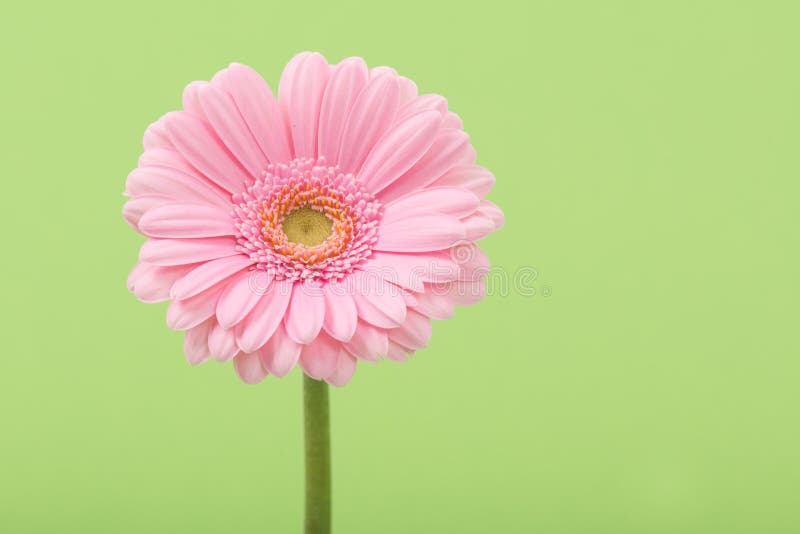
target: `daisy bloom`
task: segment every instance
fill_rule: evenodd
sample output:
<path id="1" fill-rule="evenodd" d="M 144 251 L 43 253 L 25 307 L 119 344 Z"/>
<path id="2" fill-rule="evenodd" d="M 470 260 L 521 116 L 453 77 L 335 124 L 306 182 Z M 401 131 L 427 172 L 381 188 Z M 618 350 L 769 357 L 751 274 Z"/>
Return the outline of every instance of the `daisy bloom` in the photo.
<path id="1" fill-rule="evenodd" d="M 143 137 L 144 152 L 126 181 L 124 219 L 146 238 L 127 287 L 143 302 L 170 301 L 166 321 L 170 328 L 185 331 L 184 349 L 189 362 L 196 365 L 210 358 L 231 361 L 243 382 L 257 383 L 269 374 L 282 377 L 298 363 L 308 376 L 340 387 L 349 381 L 359 360 L 374 361 L 382 357 L 400 361 L 429 342 L 432 319 L 451 318 L 455 306 L 474 303 L 484 296 L 488 259 L 474 243 L 503 225 L 502 211 L 484 198 L 495 181 L 491 173 L 475 164 L 476 155 L 459 117 L 448 109 L 446 99 L 436 94 L 418 94 L 416 84 L 387 67 L 370 68 L 356 56 L 331 66 L 318 52 L 295 55 L 283 71 L 276 97 L 267 83 L 250 67 L 235 63 L 215 75 L 210 82 L 193 82 L 184 90 L 182 111 L 168 113 L 149 126 Z"/>

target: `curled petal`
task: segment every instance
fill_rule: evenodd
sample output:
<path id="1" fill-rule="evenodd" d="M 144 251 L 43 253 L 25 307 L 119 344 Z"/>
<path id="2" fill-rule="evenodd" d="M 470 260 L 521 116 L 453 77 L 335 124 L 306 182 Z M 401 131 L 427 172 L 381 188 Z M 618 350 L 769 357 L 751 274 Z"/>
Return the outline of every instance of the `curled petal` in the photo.
<path id="1" fill-rule="evenodd" d="M 323 327 L 327 333 L 336 339 L 345 342 L 351 339 L 356 329 L 358 317 L 355 302 L 345 286 L 334 283 L 328 283 L 323 288 L 325 304 L 325 316 L 323 322 Z"/>
<path id="2" fill-rule="evenodd" d="M 413 351 L 402 346 L 395 342 L 390 339 L 388 343 L 388 347 L 387 358 L 394 361 L 402 362 L 406 362 L 408 359 L 408 357 Z"/>
<path id="3" fill-rule="evenodd" d="M 465 233 L 465 238 L 470 241 L 479 241 L 495 231 L 495 223 L 488 217 L 478 212 L 463 219 L 462 220 Z"/>
<path id="4" fill-rule="evenodd" d="M 217 323 L 212 326 L 210 331 L 208 340 L 210 353 L 217 361 L 226 361 L 234 357 L 239 351 L 233 329 L 226 329 Z"/>
<path id="5" fill-rule="evenodd" d="M 186 330 L 196 326 L 214 315 L 217 303 L 220 295 L 225 287 L 225 283 L 221 282 L 202 292 L 188 299 L 172 301 L 167 311 L 167 324 L 169 328 L 176 330 Z"/>
<path id="6" fill-rule="evenodd" d="M 351 340 L 344 345 L 345 349 L 356 358 L 368 361 L 377 361 L 379 357 L 387 354 L 388 350 L 388 339 L 385 330 L 371 325 L 363 321 L 359 321 L 357 328 Z"/>
<path id="7" fill-rule="evenodd" d="M 285 321 L 286 330 L 289 336 L 297 342 L 303 344 L 311 343 L 316 337 L 322 327 L 325 314 L 325 303 L 322 290 L 318 285 L 311 283 L 296 283 L 293 288 L 291 301 Z"/>
<path id="8" fill-rule="evenodd" d="M 208 344 L 208 338 L 211 328 L 215 323 L 213 319 L 209 319 L 186 331 L 184 337 L 184 351 L 188 361 L 192 365 L 197 365 L 209 359 L 211 355 Z"/>
<path id="9" fill-rule="evenodd" d="M 303 346 L 290 338 L 282 325 L 279 325 L 268 341 L 260 348 L 258 352 L 265 367 L 269 372 L 277 377 L 283 377 L 295 366 L 299 359 Z"/>
<path id="10" fill-rule="evenodd" d="M 325 378 L 325 381 L 336 387 L 341 387 L 347 384 L 350 380 L 355 372 L 357 360 L 342 349 L 339 349 L 338 360 L 334 371 Z"/>
<path id="11" fill-rule="evenodd" d="M 405 323 L 400 327 L 389 331 L 389 336 L 391 340 L 400 345 L 414 350 L 422 348 L 428 344 L 432 332 L 432 328 L 430 320 L 420 313 L 413 310 L 408 310 L 407 317 Z"/>
<path id="12" fill-rule="evenodd" d="M 484 200 L 482 201 L 478 210 L 479 213 L 487 217 L 493 221 L 495 227 L 495 231 L 503 227 L 505 223 L 505 218 L 503 212 L 492 202 Z"/>
<path id="13" fill-rule="evenodd" d="M 353 298 L 360 318 L 373 325 L 384 328 L 391 328 L 399 326 L 405 320 L 406 310 L 405 301 L 400 288 L 387 282 L 383 278 L 374 276 L 364 272 L 359 272 L 352 276 L 350 280 L 355 287 Z"/>
<path id="14" fill-rule="evenodd" d="M 317 380 L 323 380 L 333 373 L 336 369 L 339 357 L 339 353 L 342 349 L 340 344 L 325 334 L 321 334 L 313 340 L 310 344 L 304 345 L 300 358 L 300 364 L 306 374 Z"/>
<path id="15" fill-rule="evenodd" d="M 194 268 L 194 265 L 168 266 L 158 266 L 140 262 L 134 268 L 130 274 L 127 282 L 128 288 L 140 301 L 150 303 L 161 302 L 169 299 L 170 289 L 175 282 L 181 278 L 189 271 Z"/>
<path id="16" fill-rule="evenodd" d="M 455 301 L 447 294 L 441 294 L 436 291 L 431 291 L 429 287 L 424 293 L 415 294 L 415 304 L 413 309 L 432 319 L 441 320 L 449 319 L 454 315 L 455 305 Z"/>
<path id="17" fill-rule="evenodd" d="M 123 207 L 123 216 L 126 221 L 134 230 L 139 231 L 139 222 L 146 212 L 163 205 L 173 202 L 172 199 L 162 196 L 140 196 L 126 202 Z"/>
<path id="18" fill-rule="evenodd" d="M 268 374 L 266 370 L 263 366 L 257 353 L 245 354 L 247 353 L 239 353 L 234 359 L 234 367 L 239 378 L 246 384 L 255 384 L 261 382 Z"/>

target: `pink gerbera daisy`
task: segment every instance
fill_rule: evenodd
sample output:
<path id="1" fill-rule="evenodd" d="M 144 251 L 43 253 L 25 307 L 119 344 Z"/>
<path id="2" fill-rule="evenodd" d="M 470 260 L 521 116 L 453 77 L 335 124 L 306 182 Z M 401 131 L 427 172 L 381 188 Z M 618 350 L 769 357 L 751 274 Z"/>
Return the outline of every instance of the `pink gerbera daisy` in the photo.
<path id="1" fill-rule="evenodd" d="M 216 74 L 210 82 L 192 82 L 183 93 L 183 110 L 166 114 L 145 131 L 143 153 L 127 180 L 124 215 L 129 224 L 147 238 L 127 287 L 144 302 L 171 301 L 167 314 L 168 327 L 185 331 L 184 347 L 188 361 L 195 365 L 211 357 L 221 361 L 231 359 L 241 380 L 254 384 L 269 374 L 285 376 L 298 362 L 308 376 L 339 386 L 350 380 L 358 360 L 373 361 L 381 357 L 402 361 L 429 342 L 432 319 L 449 319 L 456 305 L 470 304 L 483 297 L 488 260 L 474 243 L 503 225 L 503 214 L 484 198 L 495 181 L 491 173 L 475 164 L 475 152 L 458 116 L 448 110 L 445 98 L 432 94 L 418 95 L 416 84 L 387 67 L 369 69 L 361 58 L 350 58 L 332 66 L 318 53 L 302 53 L 293 58 L 282 73 L 277 100 L 266 82 L 251 68 L 236 63 Z"/>

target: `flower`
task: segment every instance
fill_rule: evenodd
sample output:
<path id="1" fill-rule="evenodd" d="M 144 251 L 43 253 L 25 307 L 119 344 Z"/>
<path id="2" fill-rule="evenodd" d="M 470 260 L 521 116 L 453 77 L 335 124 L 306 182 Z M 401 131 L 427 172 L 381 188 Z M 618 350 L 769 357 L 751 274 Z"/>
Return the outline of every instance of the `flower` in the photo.
<path id="1" fill-rule="evenodd" d="M 387 67 L 368 69 L 363 59 L 352 57 L 332 66 L 318 53 L 301 53 L 288 62 L 281 78 L 276 99 L 266 81 L 246 65 L 234 64 L 216 74 L 210 82 L 193 82 L 184 90 L 182 111 L 168 113 L 148 127 L 143 138 L 144 151 L 127 180 L 123 216 L 135 230 L 147 237 L 127 286 L 143 302 L 171 301 L 167 314 L 168 327 L 185 331 L 184 350 L 190 363 L 232 359 L 242 381 L 255 384 L 267 375 L 284 376 L 298 363 L 307 375 L 340 387 L 349 381 L 359 360 L 376 361 L 380 356 L 400 361 L 429 342 L 432 320 L 452 317 L 454 307 L 482 299 L 489 260 L 474 243 L 503 225 L 503 212 L 484 198 L 495 181 L 491 173 L 474 164 L 476 155 L 457 115 L 448 110 L 445 98 L 434 94 L 418 95 L 416 84 Z"/>

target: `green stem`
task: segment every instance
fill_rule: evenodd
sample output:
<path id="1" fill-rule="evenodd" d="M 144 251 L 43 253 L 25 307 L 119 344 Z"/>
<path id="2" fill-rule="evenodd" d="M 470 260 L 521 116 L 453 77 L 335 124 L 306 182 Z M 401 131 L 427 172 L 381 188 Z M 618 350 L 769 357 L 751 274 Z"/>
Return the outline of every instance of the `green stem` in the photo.
<path id="1" fill-rule="evenodd" d="M 331 476 L 328 386 L 325 382 L 316 380 L 304 374 L 303 396 L 304 400 L 305 452 L 305 479 L 306 483 L 305 494 L 305 534 L 329 534 L 331 530 Z"/>

